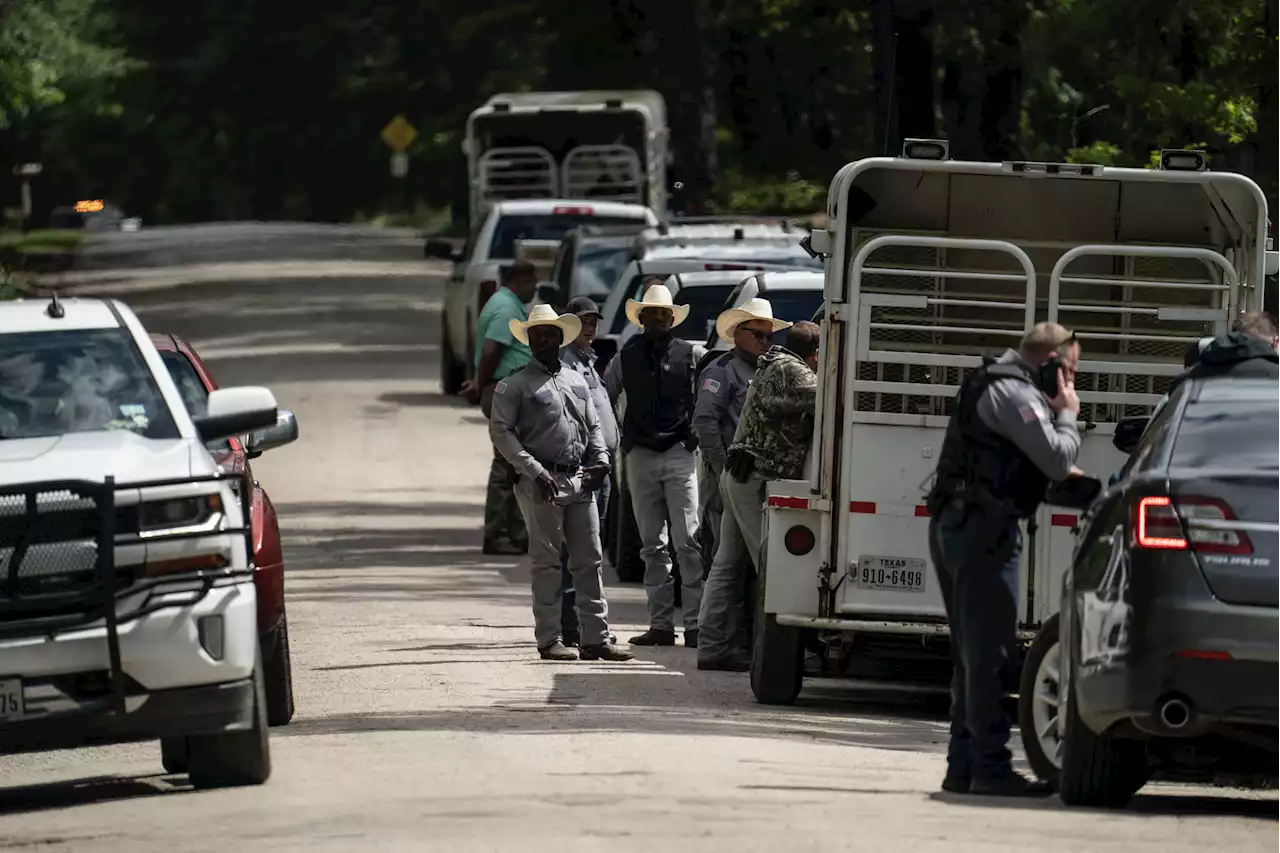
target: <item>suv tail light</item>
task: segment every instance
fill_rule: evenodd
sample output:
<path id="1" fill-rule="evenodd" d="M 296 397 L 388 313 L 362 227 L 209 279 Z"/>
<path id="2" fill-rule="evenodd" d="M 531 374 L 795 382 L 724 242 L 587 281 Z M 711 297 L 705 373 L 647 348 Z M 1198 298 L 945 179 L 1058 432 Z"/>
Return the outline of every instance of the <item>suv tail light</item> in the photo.
<path id="1" fill-rule="evenodd" d="M 483 280 L 479 286 L 479 306 L 482 308 L 485 304 L 497 291 L 497 282 L 493 280 Z"/>
<path id="2" fill-rule="evenodd" d="M 1150 549 L 1187 550 L 1204 553 L 1253 554 L 1252 542 L 1246 532 L 1232 527 L 1230 522 L 1238 520 L 1229 505 L 1219 499 L 1201 496 L 1180 496 L 1176 501 L 1164 496 L 1148 496 L 1140 499 L 1136 508 L 1135 528 L 1138 547 Z"/>

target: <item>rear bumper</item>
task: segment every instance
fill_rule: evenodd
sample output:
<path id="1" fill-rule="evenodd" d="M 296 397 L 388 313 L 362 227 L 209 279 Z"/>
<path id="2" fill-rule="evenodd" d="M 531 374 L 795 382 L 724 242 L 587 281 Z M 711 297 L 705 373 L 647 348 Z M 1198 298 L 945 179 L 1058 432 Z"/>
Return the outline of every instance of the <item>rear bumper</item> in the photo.
<path id="1" fill-rule="evenodd" d="M 0 752 L 29 752 L 172 737 L 250 730 L 254 721 L 254 682 L 252 677 L 226 683 L 126 695 L 124 712 L 112 709 L 109 699 L 84 704 L 72 711 L 0 723 Z"/>
<path id="2" fill-rule="evenodd" d="M 1088 638 L 1077 638 L 1074 692 L 1078 712 L 1084 724 L 1101 733 L 1122 722 L 1130 722 L 1146 734 L 1184 738 L 1202 735 L 1221 725 L 1275 728 L 1280 722 L 1280 681 L 1278 677 L 1276 636 L 1280 626 L 1280 616 L 1275 609 L 1226 605 L 1213 598 L 1190 600 L 1158 599 L 1149 606 L 1132 609 L 1119 625 L 1106 624 L 1109 637 L 1133 637 L 1132 645 L 1124 638 L 1101 655 L 1081 656 L 1081 647 L 1090 645 Z M 1157 709 L 1172 697 L 1189 704 L 1192 718 L 1186 725 L 1173 731 L 1159 721 Z M 1078 622 L 1076 631 L 1088 630 Z"/>

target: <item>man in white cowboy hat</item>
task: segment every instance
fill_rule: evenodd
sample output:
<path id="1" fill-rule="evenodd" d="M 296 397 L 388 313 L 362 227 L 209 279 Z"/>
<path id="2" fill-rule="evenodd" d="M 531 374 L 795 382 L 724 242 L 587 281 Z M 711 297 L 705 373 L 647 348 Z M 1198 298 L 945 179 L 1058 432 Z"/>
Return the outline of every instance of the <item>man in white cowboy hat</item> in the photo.
<path id="1" fill-rule="evenodd" d="M 775 333 L 791 327 L 791 323 L 774 318 L 771 305 L 765 298 L 752 298 L 739 307 L 722 312 L 716 322 L 716 333 L 721 340 L 733 345 L 733 349 L 713 359 L 699 375 L 693 425 L 698 435 L 702 459 L 699 474 L 699 494 L 702 501 L 701 536 L 711 541 L 710 555 L 714 558 L 723 508 L 719 484 L 729 446 L 733 440 L 747 392 L 756 371 L 758 359 L 770 348 Z M 726 631 L 743 623 L 740 615 L 751 565 L 749 561 L 731 571 L 721 571 L 713 575 L 708 564 L 699 616 L 699 669 L 739 669 L 745 637 L 730 636 Z"/>
<path id="2" fill-rule="evenodd" d="M 627 300 L 626 317 L 645 332 L 629 340 L 611 362 L 605 376 L 605 385 L 614 404 L 625 391 L 627 400 L 621 426 L 621 448 L 626 455 L 628 483 L 641 542 L 650 629 L 631 640 L 632 645 L 674 646 L 675 593 L 666 533 L 669 522 L 682 577 L 682 604 L 686 646 L 697 647 L 702 568 L 696 541 L 698 525 L 697 477 L 693 458 L 698 441 L 692 427 L 694 373 L 700 350 L 671 334 L 673 328 L 687 317 L 689 306 L 674 304 L 669 289 L 661 283 L 647 288 L 641 300 Z"/>
<path id="3" fill-rule="evenodd" d="M 527 320 L 512 319 L 509 324 L 513 337 L 529 346 L 532 358 L 526 366 L 496 385 L 490 422 L 491 442 L 518 473 L 515 493 L 528 529 L 535 635 L 540 655 L 545 660 L 630 660 L 634 656 L 610 644 L 601 572 L 602 558 L 598 517 L 593 495 L 609 472 L 608 453 L 588 385 L 579 373 L 562 365 L 560 349 L 578 338 L 582 322 L 572 314 L 558 315 L 550 305 L 535 305 Z M 567 545 L 581 635 L 580 652 L 565 645 L 562 631 L 560 543 Z"/>

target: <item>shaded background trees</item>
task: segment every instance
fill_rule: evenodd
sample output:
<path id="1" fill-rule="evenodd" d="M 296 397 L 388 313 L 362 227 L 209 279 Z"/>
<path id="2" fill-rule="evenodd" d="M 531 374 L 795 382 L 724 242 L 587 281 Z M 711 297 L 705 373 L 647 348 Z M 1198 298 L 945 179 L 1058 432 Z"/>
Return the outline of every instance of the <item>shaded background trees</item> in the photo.
<path id="1" fill-rule="evenodd" d="M 0 205 L 17 203 L 10 165 L 33 159 L 46 164 L 36 199 L 47 205 L 90 196 L 107 197 L 150 222 L 243 219 L 347 220 L 414 205 L 442 210 L 466 195 L 461 145 L 465 116 L 491 94 L 510 89 L 655 87 L 667 99 L 680 196 L 718 209 L 816 210 L 835 169 L 855 157 L 897 152 L 905 136 L 946 136 L 958 158 L 1025 158 L 1142 166 L 1159 147 L 1202 146 L 1214 167 L 1246 171 L 1276 200 L 1276 0 L 967 0 L 951 3 L 910 0 L 561 0 L 302 3 L 298 0 L 250 0 L 187 6 L 180 16 L 163 0 L 0 0 Z M 419 128 L 405 184 L 391 177 L 379 128 L 401 111 Z"/>

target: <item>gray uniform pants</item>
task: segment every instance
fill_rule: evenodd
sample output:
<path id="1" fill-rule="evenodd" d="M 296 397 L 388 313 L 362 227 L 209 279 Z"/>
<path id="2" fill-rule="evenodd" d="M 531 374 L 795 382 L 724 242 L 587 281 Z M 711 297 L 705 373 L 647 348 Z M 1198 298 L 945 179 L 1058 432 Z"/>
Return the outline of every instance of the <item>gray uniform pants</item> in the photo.
<path id="1" fill-rule="evenodd" d="M 604 598 L 601 569 L 602 559 L 597 508 L 594 501 L 584 500 L 563 507 L 544 501 L 536 484 L 526 477 L 520 477 L 515 487 L 515 494 L 528 529 L 535 636 L 539 649 L 545 648 L 562 638 L 561 581 L 561 543 L 568 548 L 568 569 L 572 578 L 583 645 L 596 645 L 606 642 L 608 636 L 607 605 Z"/>
<path id="2" fill-rule="evenodd" d="M 644 580 L 651 630 L 674 631 L 674 590 L 671 575 L 672 565 L 667 546 L 666 526 L 669 518 L 682 580 L 682 605 L 685 630 L 696 630 L 703 582 L 702 559 L 696 542 L 699 509 L 697 479 L 693 453 L 679 444 L 663 453 L 637 446 L 627 452 L 626 477 L 631 494 L 641 545 L 641 556 L 645 564 Z"/>
<path id="3" fill-rule="evenodd" d="M 698 540 L 703 557 L 704 578 L 709 569 L 717 546 L 723 506 L 718 482 L 719 477 L 704 456 L 698 466 L 699 526 Z"/>
<path id="4" fill-rule="evenodd" d="M 699 622 L 698 658 L 702 661 L 711 661 L 724 658 L 738 651 L 745 638 L 745 601 L 752 566 L 758 569 L 765 495 L 765 480 L 753 474 L 746 483 L 739 483 L 724 471 L 719 484 L 724 503 L 717 549 L 704 587 Z"/>

